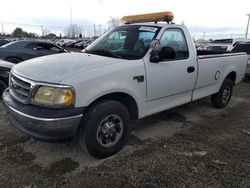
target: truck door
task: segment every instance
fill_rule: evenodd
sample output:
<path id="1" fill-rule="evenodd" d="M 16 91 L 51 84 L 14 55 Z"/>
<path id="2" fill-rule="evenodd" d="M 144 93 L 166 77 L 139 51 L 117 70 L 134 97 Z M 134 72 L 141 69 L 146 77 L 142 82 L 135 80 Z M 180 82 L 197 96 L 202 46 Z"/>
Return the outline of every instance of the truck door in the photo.
<path id="1" fill-rule="evenodd" d="M 159 107 L 158 111 L 162 111 L 160 108 L 165 109 L 185 103 L 191 101 L 192 91 L 195 85 L 197 74 L 197 63 L 195 54 L 189 54 L 194 53 L 192 48 L 191 52 L 188 46 L 194 45 L 192 43 L 188 45 L 183 30 L 178 28 L 170 28 L 165 30 L 160 38 L 161 48 L 169 51 L 169 57 L 157 63 L 153 63 L 149 61 L 149 57 L 145 57 L 144 61 L 145 61 L 147 80 L 147 103 L 153 105 L 152 110 L 155 106 Z M 192 38 L 189 38 L 191 43 Z"/>

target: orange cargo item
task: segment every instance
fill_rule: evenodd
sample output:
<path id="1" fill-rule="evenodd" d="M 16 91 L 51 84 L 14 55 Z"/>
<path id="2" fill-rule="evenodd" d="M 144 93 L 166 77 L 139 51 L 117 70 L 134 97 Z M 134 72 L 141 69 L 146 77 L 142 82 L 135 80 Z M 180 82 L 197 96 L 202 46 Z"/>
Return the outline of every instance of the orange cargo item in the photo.
<path id="1" fill-rule="evenodd" d="M 122 19 L 126 24 L 133 23 L 150 22 L 155 22 L 162 21 L 171 22 L 173 20 L 174 16 L 172 12 L 168 11 L 164 12 L 152 13 L 147 14 L 133 15 L 128 16 L 124 16 Z"/>

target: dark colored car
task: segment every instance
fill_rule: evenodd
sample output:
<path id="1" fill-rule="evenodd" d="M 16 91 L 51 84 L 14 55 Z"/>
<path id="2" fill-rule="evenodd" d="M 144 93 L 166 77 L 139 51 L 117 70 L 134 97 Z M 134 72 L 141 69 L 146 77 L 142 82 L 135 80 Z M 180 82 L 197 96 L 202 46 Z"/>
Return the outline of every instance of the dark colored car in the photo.
<path id="1" fill-rule="evenodd" d="M 8 43 L 9 43 L 9 41 L 5 39 L 0 39 L 0 46 L 2 46 Z"/>
<path id="2" fill-rule="evenodd" d="M 241 43 L 237 43 L 235 44 L 233 50 L 232 48 L 232 52 L 236 52 L 234 53 L 241 52 L 246 52 L 248 55 L 248 62 L 246 70 L 246 72 L 245 76 L 248 78 L 250 78 L 250 42 L 239 42 Z"/>
<path id="3" fill-rule="evenodd" d="M 219 46 L 215 45 L 213 46 L 209 46 L 205 47 L 205 50 L 214 52 L 219 53 L 223 53 L 227 52 L 228 47 L 226 46 L 225 46 L 217 45 Z"/>
<path id="4" fill-rule="evenodd" d="M 0 47 L 0 59 L 15 63 L 18 63 L 22 61 L 41 56 L 49 55 L 54 54 L 67 52 L 67 51 L 60 47 L 54 44 L 49 42 L 37 41 L 15 41 L 17 42 L 12 42 L 7 44 Z"/>
<path id="5" fill-rule="evenodd" d="M 232 52 L 246 52 L 249 56 L 250 54 L 250 42 L 240 42 L 242 43 L 237 43 L 235 44 L 233 50 L 232 48 Z"/>
<path id="6" fill-rule="evenodd" d="M 9 73 L 11 69 L 15 64 L 13 63 L 8 62 L 1 60 L 0 61 L 0 99 L 2 98 L 2 94 L 4 90 L 8 87 Z"/>

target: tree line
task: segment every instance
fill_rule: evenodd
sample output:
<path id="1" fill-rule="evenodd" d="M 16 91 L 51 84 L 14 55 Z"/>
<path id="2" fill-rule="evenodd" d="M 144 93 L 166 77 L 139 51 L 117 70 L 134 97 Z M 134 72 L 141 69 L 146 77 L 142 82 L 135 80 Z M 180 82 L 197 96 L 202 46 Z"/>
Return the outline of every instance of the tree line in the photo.
<path id="1" fill-rule="evenodd" d="M 50 31 L 49 29 L 45 28 L 42 29 L 42 36 L 40 36 L 37 34 L 33 32 L 29 32 L 25 31 L 20 27 L 16 27 L 12 33 L 10 34 L 0 34 L 1 36 L 19 38 L 23 37 L 30 38 L 49 38 L 53 39 L 58 38 L 63 38 L 61 32 L 59 36 L 51 32 Z M 63 37 L 72 38 L 81 38 L 83 37 L 82 28 L 80 27 L 76 24 L 73 24 L 65 28 L 64 32 L 65 36 Z M 108 27 L 106 31 L 114 28 L 122 24 L 121 20 L 117 17 L 110 17 L 110 19 L 107 23 Z M 94 35 L 96 35 L 95 25 L 94 28 Z M 101 35 L 101 32 L 100 33 Z"/>

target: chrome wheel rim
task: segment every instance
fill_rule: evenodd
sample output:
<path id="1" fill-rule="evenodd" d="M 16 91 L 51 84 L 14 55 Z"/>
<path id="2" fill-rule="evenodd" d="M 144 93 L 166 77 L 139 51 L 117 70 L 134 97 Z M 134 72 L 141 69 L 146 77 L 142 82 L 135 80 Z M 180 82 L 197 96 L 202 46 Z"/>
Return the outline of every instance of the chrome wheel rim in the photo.
<path id="1" fill-rule="evenodd" d="M 118 143 L 122 136 L 124 130 L 123 129 L 123 122 L 119 115 L 113 114 L 111 114 L 102 119 L 102 120 L 98 126 L 96 136 L 96 138 L 99 144 L 104 147 L 108 148 L 112 147 Z"/>
<path id="2" fill-rule="evenodd" d="M 231 90 L 230 86 L 226 86 L 223 91 L 222 96 L 222 100 L 223 104 L 226 104 L 228 101 L 231 95 Z"/>

